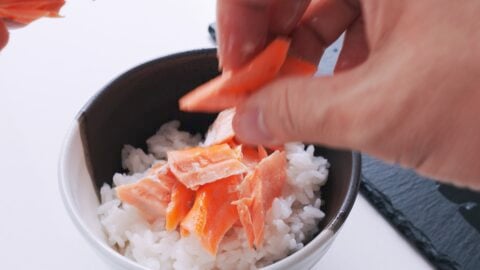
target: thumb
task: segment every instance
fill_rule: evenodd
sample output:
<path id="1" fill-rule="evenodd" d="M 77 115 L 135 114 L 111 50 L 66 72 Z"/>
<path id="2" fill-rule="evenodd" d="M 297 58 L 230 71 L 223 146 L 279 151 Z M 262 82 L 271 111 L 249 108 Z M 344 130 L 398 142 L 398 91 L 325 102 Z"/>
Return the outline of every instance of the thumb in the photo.
<path id="1" fill-rule="evenodd" d="M 368 136 L 363 126 L 372 114 L 371 105 L 372 101 L 363 101 L 368 86 L 360 80 L 361 76 L 352 70 L 332 77 L 314 78 L 292 78 L 279 80 L 274 82 L 252 96 L 238 107 L 233 125 L 238 138 L 242 142 L 252 144 L 275 145 L 291 141 L 299 141 L 324 144 L 329 146 L 356 149 L 360 147 L 364 138 Z"/>

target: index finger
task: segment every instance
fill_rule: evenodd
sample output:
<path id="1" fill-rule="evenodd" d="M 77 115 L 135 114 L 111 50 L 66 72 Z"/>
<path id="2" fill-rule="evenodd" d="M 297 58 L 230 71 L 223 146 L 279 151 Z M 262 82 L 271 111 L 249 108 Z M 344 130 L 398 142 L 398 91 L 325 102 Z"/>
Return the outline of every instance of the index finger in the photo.
<path id="1" fill-rule="evenodd" d="M 225 70 L 230 70 L 238 68 L 262 49 L 266 44 L 268 32 L 268 10 L 272 0 L 217 0 L 217 15 L 219 56 L 220 66 Z"/>
<path id="2" fill-rule="evenodd" d="M 283 35 L 289 35 L 298 23 L 311 0 L 217 0 L 217 17 L 220 65 L 226 70 L 230 70 L 239 68 L 265 47 L 268 41 L 272 36 Z"/>

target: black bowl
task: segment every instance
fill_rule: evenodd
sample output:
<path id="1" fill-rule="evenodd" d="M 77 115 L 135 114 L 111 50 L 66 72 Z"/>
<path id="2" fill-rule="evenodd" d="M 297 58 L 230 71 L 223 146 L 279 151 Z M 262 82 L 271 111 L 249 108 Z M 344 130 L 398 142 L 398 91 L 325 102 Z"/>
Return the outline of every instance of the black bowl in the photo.
<path id="1" fill-rule="evenodd" d="M 186 113 L 179 111 L 178 104 L 179 98 L 192 89 L 202 83 L 207 81 L 218 74 L 218 64 L 215 49 L 209 49 L 182 53 L 169 56 L 152 61 L 139 66 L 127 72 L 112 82 L 95 96 L 82 110 L 77 117 L 80 125 L 80 134 L 85 154 L 86 165 L 97 192 L 104 183 L 111 183 L 113 174 L 122 170 L 121 165 L 121 150 L 124 144 L 129 144 L 146 149 L 145 141 L 164 123 L 175 119 L 180 120 L 182 129 L 192 132 L 204 133 L 216 116 L 212 114 Z M 316 146 L 316 154 L 324 156 L 331 164 L 328 180 L 322 191 L 322 198 L 326 201 L 322 209 L 326 215 L 320 225 L 320 230 L 330 230 L 335 234 L 344 222 L 354 202 L 360 184 L 360 155 L 356 152 L 336 150 Z"/>

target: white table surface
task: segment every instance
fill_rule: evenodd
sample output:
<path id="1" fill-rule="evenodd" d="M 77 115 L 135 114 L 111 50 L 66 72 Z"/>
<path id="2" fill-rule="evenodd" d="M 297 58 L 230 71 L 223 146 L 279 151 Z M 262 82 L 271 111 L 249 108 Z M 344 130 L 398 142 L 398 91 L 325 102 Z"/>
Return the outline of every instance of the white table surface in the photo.
<path id="1" fill-rule="evenodd" d="M 13 31 L 8 47 L 0 53 L 0 168 L 1 172 L 0 203 L 0 269 L 106 269 L 105 265 L 79 234 L 67 215 L 59 195 L 57 176 L 57 161 L 62 140 L 75 114 L 88 99 L 103 86 L 124 71 L 145 61 L 176 52 L 192 49 L 212 47 L 207 34 L 207 25 L 215 19 L 215 0 L 108 0 L 88 1 L 70 0 L 63 9 L 64 19 L 47 19 L 36 22 L 26 28 Z M 318 264 L 317 269 L 433 269 L 361 196 L 357 200 L 352 212 L 332 248 Z"/>

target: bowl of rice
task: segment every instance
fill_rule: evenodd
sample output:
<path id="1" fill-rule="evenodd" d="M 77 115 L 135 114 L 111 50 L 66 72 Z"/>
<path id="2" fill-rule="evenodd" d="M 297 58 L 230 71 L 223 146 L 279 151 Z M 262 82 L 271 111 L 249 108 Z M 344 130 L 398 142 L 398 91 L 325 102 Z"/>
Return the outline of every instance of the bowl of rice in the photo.
<path id="1" fill-rule="evenodd" d="M 146 220 L 138 209 L 119 199 L 116 189 L 137 183 L 146 176 L 155 164 L 165 164 L 169 152 L 203 145 L 208 128 L 216 118 L 216 114 L 185 113 L 178 109 L 178 99 L 192 89 L 219 74 L 215 49 L 207 49 L 187 52 L 164 57 L 141 65 L 125 73 L 110 83 L 87 103 L 78 114 L 66 137 L 59 161 L 59 178 L 61 194 L 68 213 L 81 234 L 98 253 L 114 269 L 310 269 L 328 250 L 353 206 L 360 183 L 360 154 L 349 151 L 337 150 L 295 142 L 284 145 L 281 150 L 286 160 L 286 179 L 281 194 L 272 201 L 265 210 L 261 245 L 253 247 L 248 243 L 245 231 L 239 223 L 231 227 L 222 238 L 214 254 L 205 250 L 195 234 L 184 234 L 178 230 L 166 230 L 165 219 Z"/>

